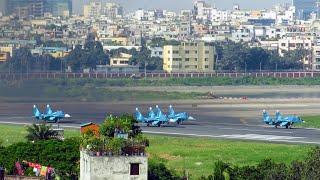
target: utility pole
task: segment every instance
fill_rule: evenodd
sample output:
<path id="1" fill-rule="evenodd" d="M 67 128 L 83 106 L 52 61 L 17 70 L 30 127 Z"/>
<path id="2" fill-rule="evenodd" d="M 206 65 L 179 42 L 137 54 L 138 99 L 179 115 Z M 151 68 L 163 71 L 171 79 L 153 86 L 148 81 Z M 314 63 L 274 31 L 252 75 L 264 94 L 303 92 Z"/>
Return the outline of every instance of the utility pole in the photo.
<path id="1" fill-rule="evenodd" d="M 262 70 L 262 62 L 260 60 L 260 74 Z"/>
<path id="2" fill-rule="evenodd" d="M 144 67 L 145 79 L 147 78 L 147 62 L 145 62 L 144 65 Z"/>

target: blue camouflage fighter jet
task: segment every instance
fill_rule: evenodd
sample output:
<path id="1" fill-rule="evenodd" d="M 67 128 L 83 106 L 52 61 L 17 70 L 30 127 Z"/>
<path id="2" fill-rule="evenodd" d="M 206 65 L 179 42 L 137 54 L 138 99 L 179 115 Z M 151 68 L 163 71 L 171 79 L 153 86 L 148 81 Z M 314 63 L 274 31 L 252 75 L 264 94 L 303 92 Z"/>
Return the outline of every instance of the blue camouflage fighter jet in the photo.
<path id="1" fill-rule="evenodd" d="M 53 111 L 50 106 L 49 103 L 46 107 L 46 111 L 45 113 L 41 113 L 35 104 L 33 107 L 33 112 L 34 116 L 33 116 L 35 119 L 41 121 L 39 120 L 45 121 L 51 123 L 55 123 L 63 119 L 67 118 L 71 118 L 72 117 L 68 114 L 66 114 L 62 111 Z"/>
<path id="2" fill-rule="evenodd" d="M 185 112 L 175 113 L 174 109 L 172 105 L 170 105 L 168 110 L 168 114 L 169 122 L 171 122 L 179 124 L 183 123 L 185 121 L 192 120 L 196 120 L 193 117 L 189 116 L 187 112 Z"/>
<path id="3" fill-rule="evenodd" d="M 168 120 L 167 116 L 163 114 L 158 106 L 156 106 L 156 111 L 154 112 L 151 106 L 149 109 L 148 117 L 144 117 L 141 112 L 140 112 L 138 108 L 136 108 L 135 117 L 138 122 L 141 123 L 147 124 L 147 126 L 157 126 L 159 127 L 165 124 L 168 124 Z"/>
<path id="4" fill-rule="evenodd" d="M 288 129 L 288 128 L 291 129 L 294 124 L 300 123 L 304 123 L 306 121 L 304 121 L 299 117 L 295 115 L 294 115 L 283 117 L 281 113 L 277 110 L 274 119 L 270 117 L 268 113 L 264 110 L 263 111 L 263 120 L 267 125 L 274 126 L 276 128 L 280 127 L 284 127 Z"/>

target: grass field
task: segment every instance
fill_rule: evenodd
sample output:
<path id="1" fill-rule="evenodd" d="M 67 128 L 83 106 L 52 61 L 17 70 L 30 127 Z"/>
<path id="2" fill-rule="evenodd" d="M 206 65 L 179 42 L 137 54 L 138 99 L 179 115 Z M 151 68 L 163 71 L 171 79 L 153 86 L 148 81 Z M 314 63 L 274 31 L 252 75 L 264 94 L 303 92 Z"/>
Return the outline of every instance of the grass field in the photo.
<path id="1" fill-rule="evenodd" d="M 297 127 L 314 128 L 320 128 L 320 116 L 305 116 L 301 118 L 305 121 L 305 123 L 299 124 L 298 123 Z"/>
<path id="2" fill-rule="evenodd" d="M 192 175 L 192 179 L 197 178 L 203 175 L 209 175 L 213 170 L 214 163 L 218 160 L 222 160 L 229 163 L 240 166 L 245 165 L 253 165 L 264 159 L 270 158 L 277 162 L 284 162 L 288 164 L 294 160 L 303 160 L 312 146 L 304 145 L 275 144 L 259 142 L 252 142 L 229 140 L 222 140 L 202 138 L 172 137 L 150 135 L 146 135 L 150 141 L 150 146 L 147 151 L 151 160 L 160 161 L 165 163 L 169 169 L 175 169 L 179 174 L 186 170 Z M 6 146 L 16 142 L 25 141 L 26 129 L 24 126 L 0 125 L 1 138 Z M 65 137 L 74 137 L 79 136 L 79 130 L 67 129 L 65 132 Z"/>
<path id="3" fill-rule="evenodd" d="M 247 165 L 254 165 L 264 159 L 271 159 L 277 162 L 283 162 L 289 164 L 294 160 L 303 160 L 306 156 L 311 147 L 312 146 L 300 145 L 276 144 L 257 142 L 252 142 L 229 140 L 221 140 L 201 138 L 163 137 L 165 136 L 148 136 L 151 143 L 148 149 L 151 159 L 162 161 L 171 169 L 175 169 L 180 173 L 186 170 L 195 178 L 201 177 L 201 175 L 208 175 L 212 173 L 214 164 L 217 160 L 221 160 L 225 162 L 240 166 Z"/>

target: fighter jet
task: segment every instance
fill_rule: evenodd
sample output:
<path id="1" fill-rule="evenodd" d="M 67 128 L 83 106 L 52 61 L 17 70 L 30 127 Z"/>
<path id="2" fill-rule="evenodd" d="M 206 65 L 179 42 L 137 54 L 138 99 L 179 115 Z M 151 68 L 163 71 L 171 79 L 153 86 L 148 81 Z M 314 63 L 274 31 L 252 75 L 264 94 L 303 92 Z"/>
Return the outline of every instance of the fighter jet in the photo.
<path id="1" fill-rule="evenodd" d="M 46 108 L 46 113 L 41 113 L 35 104 L 33 107 L 33 112 L 34 116 L 33 116 L 36 120 L 40 120 L 53 123 L 54 121 L 54 123 L 58 122 L 58 121 L 66 118 L 70 118 L 71 116 L 68 114 L 66 114 L 62 111 L 55 111 L 55 112 L 51 109 L 50 105 L 47 105 Z"/>
<path id="2" fill-rule="evenodd" d="M 275 119 L 272 119 L 264 109 L 263 112 L 263 121 L 268 125 L 274 126 L 276 128 L 281 127 L 285 127 L 286 129 L 290 128 L 291 129 L 294 124 L 299 123 L 304 123 L 304 121 L 299 117 L 295 115 L 284 117 L 281 114 L 278 110 L 276 112 Z"/>
<path id="3" fill-rule="evenodd" d="M 163 125 L 168 123 L 168 118 L 163 114 L 158 106 L 156 106 L 156 112 L 153 111 L 152 107 L 149 108 L 149 110 L 148 117 L 144 117 L 137 107 L 136 110 L 135 117 L 138 122 L 143 123 L 148 125 L 146 126 L 157 126 L 159 127 Z"/>
<path id="4" fill-rule="evenodd" d="M 168 114 L 169 122 L 171 122 L 179 124 L 183 123 L 184 121 L 191 120 L 196 120 L 193 117 L 189 116 L 187 112 L 175 113 L 174 109 L 172 105 L 170 105 L 168 110 Z"/>

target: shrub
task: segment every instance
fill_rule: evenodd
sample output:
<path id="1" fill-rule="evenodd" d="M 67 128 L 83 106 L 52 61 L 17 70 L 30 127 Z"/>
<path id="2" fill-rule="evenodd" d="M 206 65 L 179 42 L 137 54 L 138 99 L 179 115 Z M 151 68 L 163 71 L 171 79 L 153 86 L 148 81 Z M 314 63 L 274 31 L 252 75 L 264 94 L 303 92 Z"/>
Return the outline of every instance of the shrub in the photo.
<path id="1" fill-rule="evenodd" d="M 16 161 L 20 161 L 20 162 L 24 160 L 38 163 L 42 165 L 46 166 L 50 165 L 55 168 L 57 174 L 61 176 L 64 179 L 77 179 L 79 176 L 79 139 L 75 138 L 71 139 L 67 139 L 64 141 L 52 140 L 42 141 L 38 141 L 34 143 L 29 142 L 19 143 L 14 144 L 9 146 L 5 148 L 0 148 L 0 164 L 4 166 L 8 174 L 14 174 L 14 166 Z"/>

